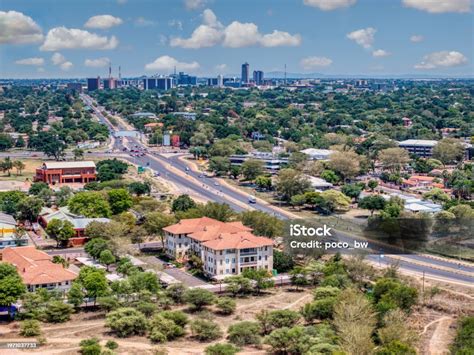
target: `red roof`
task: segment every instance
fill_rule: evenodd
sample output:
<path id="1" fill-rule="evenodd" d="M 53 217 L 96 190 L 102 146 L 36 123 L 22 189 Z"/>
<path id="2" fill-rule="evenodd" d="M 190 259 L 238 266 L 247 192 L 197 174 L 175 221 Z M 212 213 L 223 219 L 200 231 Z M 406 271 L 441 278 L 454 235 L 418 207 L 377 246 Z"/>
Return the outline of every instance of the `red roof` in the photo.
<path id="1" fill-rule="evenodd" d="M 28 285 L 36 285 L 52 283 L 57 283 L 67 281 L 71 281 L 77 278 L 77 274 L 64 268 L 61 264 L 56 264 L 51 261 L 51 256 L 39 250 L 32 246 L 27 246 L 23 247 L 9 247 L 4 249 L 2 253 L 2 260 L 15 266 L 24 283 Z"/>
<path id="2" fill-rule="evenodd" d="M 254 248 L 266 246 L 272 246 L 273 242 L 271 239 L 263 237 L 258 237 L 249 232 L 240 232 L 236 233 L 224 233 L 220 234 L 217 238 L 205 242 L 201 245 L 214 250 L 235 249 Z"/>

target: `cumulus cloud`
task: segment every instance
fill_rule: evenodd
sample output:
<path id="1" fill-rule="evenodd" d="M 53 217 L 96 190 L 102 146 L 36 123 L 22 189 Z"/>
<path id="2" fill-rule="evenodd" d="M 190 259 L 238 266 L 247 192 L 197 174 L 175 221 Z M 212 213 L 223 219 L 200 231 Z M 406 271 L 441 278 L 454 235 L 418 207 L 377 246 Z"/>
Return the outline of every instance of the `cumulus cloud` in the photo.
<path id="1" fill-rule="evenodd" d="M 42 31 L 40 27 L 31 17 L 27 16 L 20 12 L 14 11 L 7 11 L 9 12 L 0 11 L 0 43 L 7 44 L 24 44 L 41 42 L 43 39 Z"/>
<path id="2" fill-rule="evenodd" d="M 354 41 L 359 45 L 365 48 L 371 48 L 374 42 L 374 37 L 377 30 L 371 27 L 368 27 L 368 28 L 356 30 L 347 34 L 347 38 L 348 38 Z"/>
<path id="3" fill-rule="evenodd" d="M 206 0 L 184 0 L 184 4 L 187 10 L 195 10 L 201 8 L 206 4 Z"/>
<path id="4" fill-rule="evenodd" d="M 372 52 L 372 55 L 375 57 L 385 57 L 390 55 L 391 53 L 382 49 L 377 49 Z"/>
<path id="5" fill-rule="evenodd" d="M 220 44 L 226 47 L 236 48 L 259 45 L 266 47 L 289 46 L 297 46 L 301 44 L 301 37 L 299 34 L 293 35 L 287 32 L 276 30 L 268 34 L 264 34 L 260 33 L 257 25 L 253 23 L 242 23 L 238 21 L 234 21 L 230 24 L 226 26 L 219 22 L 216 16 L 212 10 L 207 9 L 202 13 L 203 24 L 199 25 L 193 32 L 189 38 L 185 38 L 175 37 L 170 40 L 170 45 L 175 47 L 192 48 L 200 48 L 211 47 Z"/>
<path id="6" fill-rule="evenodd" d="M 66 71 L 67 71 L 73 67 L 73 63 L 69 61 L 66 61 L 60 65 L 61 70 Z"/>
<path id="7" fill-rule="evenodd" d="M 467 63 L 467 59 L 462 53 L 455 51 L 442 51 L 438 52 L 434 52 L 424 56 L 422 61 L 414 66 L 415 69 L 434 69 L 442 67 L 453 67 L 462 65 Z"/>
<path id="8" fill-rule="evenodd" d="M 340 8 L 344 8 L 349 7 L 355 4 L 357 0 L 303 0 L 304 4 L 308 6 L 315 7 L 316 7 L 324 11 L 331 11 Z"/>
<path id="9" fill-rule="evenodd" d="M 110 59 L 106 57 L 100 57 L 102 58 L 92 59 L 86 59 L 84 63 L 85 66 L 90 67 L 98 68 L 102 67 L 106 67 L 110 63 Z"/>
<path id="10" fill-rule="evenodd" d="M 65 62 L 66 60 L 66 58 L 60 53 L 57 52 L 52 55 L 51 60 L 54 65 L 59 65 Z"/>
<path id="11" fill-rule="evenodd" d="M 16 64 L 23 65 L 36 66 L 40 66 L 44 65 L 45 61 L 43 58 L 37 57 L 31 57 L 33 58 L 28 58 L 16 60 L 15 63 Z"/>
<path id="12" fill-rule="evenodd" d="M 118 39 L 114 36 L 109 37 L 105 36 L 101 36 L 84 30 L 76 29 L 69 29 L 65 27 L 57 27 L 50 30 L 49 31 L 43 44 L 39 49 L 43 51 L 53 51 L 63 49 L 99 49 L 103 50 L 116 48 L 118 44 Z"/>
<path id="13" fill-rule="evenodd" d="M 407 7 L 413 8 L 431 13 L 465 13 L 471 11 L 471 0 L 403 0 L 403 5 Z"/>
<path id="14" fill-rule="evenodd" d="M 123 21 L 121 18 L 115 17 L 111 15 L 99 15 L 89 18 L 88 20 L 84 25 L 84 27 L 88 28 L 99 29 L 108 29 L 112 27 L 117 26 L 123 23 Z"/>
<path id="15" fill-rule="evenodd" d="M 422 42 L 424 40 L 424 36 L 420 35 L 413 35 L 410 37 L 410 41 L 414 43 Z"/>
<path id="16" fill-rule="evenodd" d="M 145 70 L 152 71 L 158 71 L 169 72 L 174 70 L 175 67 L 178 70 L 191 72 L 196 70 L 200 67 L 199 63 L 195 61 L 188 63 L 184 62 L 180 62 L 176 59 L 170 56 L 166 55 L 160 57 L 156 59 L 152 62 L 145 65 Z"/>
<path id="17" fill-rule="evenodd" d="M 329 58 L 325 57 L 312 56 L 312 57 L 303 58 L 300 62 L 300 66 L 304 69 L 309 70 L 322 67 L 326 67 L 332 64 L 333 61 Z"/>

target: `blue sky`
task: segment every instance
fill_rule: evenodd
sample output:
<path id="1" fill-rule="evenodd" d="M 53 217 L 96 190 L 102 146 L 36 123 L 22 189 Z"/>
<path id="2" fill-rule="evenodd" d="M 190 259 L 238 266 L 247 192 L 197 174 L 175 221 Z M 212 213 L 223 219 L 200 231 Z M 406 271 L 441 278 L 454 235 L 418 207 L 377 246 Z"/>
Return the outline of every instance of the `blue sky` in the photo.
<path id="1" fill-rule="evenodd" d="M 474 75 L 474 24 L 471 0 L 182 0 L 67 0 L 2 0 L 0 10 L 0 78 L 72 77 L 107 76 L 107 61 L 111 61 L 115 76 L 119 64 L 122 68 L 122 76 L 134 76 L 146 74 L 167 74 L 175 68 L 200 75 L 209 75 L 239 73 L 241 62 L 250 62 L 251 70 L 282 71 L 286 63 L 288 72 L 299 73 L 386 75 L 395 74 Z"/>

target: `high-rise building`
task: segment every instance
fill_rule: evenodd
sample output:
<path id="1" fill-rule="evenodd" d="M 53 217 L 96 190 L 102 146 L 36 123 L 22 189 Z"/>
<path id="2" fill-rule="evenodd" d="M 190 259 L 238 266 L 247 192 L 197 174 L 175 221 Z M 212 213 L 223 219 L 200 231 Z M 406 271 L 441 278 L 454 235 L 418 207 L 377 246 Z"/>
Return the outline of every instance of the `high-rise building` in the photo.
<path id="1" fill-rule="evenodd" d="M 219 87 L 223 87 L 224 83 L 223 85 L 223 79 L 224 79 L 222 74 L 219 74 L 217 77 L 217 86 Z"/>
<path id="2" fill-rule="evenodd" d="M 173 78 L 169 77 L 159 77 L 155 78 L 147 78 L 143 79 L 143 88 L 146 90 L 156 89 L 157 90 L 168 90 L 174 87 L 173 80 Z"/>
<path id="3" fill-rule="evenodd" d="M 242 64 L 241 78 L 241 82 L 244 84 L 249 83 L 250 76 L 249 72 L 250 68 L 249 69 L 249 65 L 246 61 L 246 63 Z"/>
<path id="4" fill-rule="evenodd" d="M 104 89 L 115 89 L 117 86 L 117 82 L 115 78 L 110 78 L 108 79 L 104 79 L 103 81 L 103 85 Z"/>
<path id="5" fill-rule="evenodd" d="M 178 85 L 190 86 L 194 86 L 197 85 L 197 78 L 196 76 L 192 76 L 183 72 L 179 72 L 179 74 L 174 74 L 173 77 Z"/>
<path id="6" fill-rule="evenodd" d="M 217 86 L 218 84 L 218 79 L 216 78 L 208 78 L 207 81 L 207 85 L 210 86 Z"/>
<path id="7" fill-rule="evenodd" d="M 263 84 L 264 76 L 264 75 L 263 71 L 259 70 L 253 72 L 253 79 L 256 85 L 260 85 Z"/>
<path id="8" fill-rule="evenodd" d="M 87 87 L 88 91 L 94 91 L 99 89 L 100 87 L 100 77 L 96 77 L 98 78 L 88 78 L 87 81 Z"/>

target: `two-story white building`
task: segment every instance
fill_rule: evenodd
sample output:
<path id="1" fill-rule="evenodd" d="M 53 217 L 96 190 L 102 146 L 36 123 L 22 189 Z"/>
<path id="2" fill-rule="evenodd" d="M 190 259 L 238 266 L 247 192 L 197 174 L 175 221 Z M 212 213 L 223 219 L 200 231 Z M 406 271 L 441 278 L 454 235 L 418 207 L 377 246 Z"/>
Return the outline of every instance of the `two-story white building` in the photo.
<path id="1" fill-rule="evenodd" d="M 265 269 L 271 272 L 273 268 L 273 243 L 271 239 L 253 235 L 251 228 L 245 226 L 240 222 L 231 222 L 225 223 L 207 217 L 183 220 L 176 224 L 164 228 L 165 234 L 165 248 L 167 255 L 182 261 L 192 254 L 199 256 L 203 262 L 203 270 L 209 277 L 219 279 L 242 273 L 246 268 L 257 269 Z"/>

